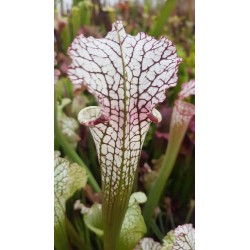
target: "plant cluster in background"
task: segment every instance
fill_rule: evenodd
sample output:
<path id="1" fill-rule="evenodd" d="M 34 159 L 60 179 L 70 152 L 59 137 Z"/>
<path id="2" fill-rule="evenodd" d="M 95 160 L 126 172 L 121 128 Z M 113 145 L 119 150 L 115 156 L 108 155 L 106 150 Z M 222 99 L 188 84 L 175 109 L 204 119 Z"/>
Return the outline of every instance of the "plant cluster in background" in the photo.
<path id="1" fill-rule="evenodd" d="M 101 171 L 94 141 L 88 128 L 79 124 L 77 118 L 78 114 L 83 108 L 98 105 L 97 101 L 84 85 L 78 84 L 73 85 L 67 74 L 71 61 L 66 52 L 76 36 L 82 34 L 86 37 L 103 38 L 112 28 L 112 23 L 116 20 L 122 20 L 127 34 L 135 35 L 139 32 L 144 32 L 159 39 L 162 35 L 166 37 L 176 46 L 178 57 L 182 58 L 182 62 L 179 66 L 177 86 L 167 89 L 165 102 L 157 104 L 157 109 L 161 114 L 163 120 L 159 123 L 152 123 L 147 134 L 143 145 L 132 191 L 118 241 L 116 249 L 163 249 L 194 249 L 194 177 L 195 122 L 194 117 L 194 81 L 195 77 L 194 60 L 194 1 L 173 0 L 163 1 L 120 1 L 114 2 L 94 0 L 87 0 L 81 1 L 73 0 L 72 7 L 61 1 L 55 2 L 55 136 L 55 246 L 56 250 L 73 249 L 91 249 L 99 250 L 103 249 L 103 229 L 101 183 Z"/>

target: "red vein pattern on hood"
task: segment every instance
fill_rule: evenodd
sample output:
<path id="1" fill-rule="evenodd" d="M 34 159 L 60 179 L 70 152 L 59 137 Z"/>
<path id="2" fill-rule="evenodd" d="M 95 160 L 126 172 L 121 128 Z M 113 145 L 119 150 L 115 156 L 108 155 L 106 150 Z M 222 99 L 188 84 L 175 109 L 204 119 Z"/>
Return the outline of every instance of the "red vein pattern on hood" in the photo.
<path id="1" fill-rule="evenodd" d="M 135 36 L 127 35 L 121 22 L 117 22 L 113 24 L 112 31 L 108 33 L 106 37 L 101 39 L 87 38 L 81 35 L 76 38 L 67 52 L 73 61 L 68 71 L 68 74 L 73 84 L 81 84 L 86 85 L 91 93 L 95 95 L 101 107 L 88 107 L 80 112 L 78 118 L 81 123 L 90 127 L 91 132 L 94 139 L 102 171 L 102 182 L 105 187 L 104 194 L 104 200 L 116 195 L 119 192 L 130 192 L 127 187 L 132 187 L 134 176 L 144 139 L 151 121 L 158 122 L 162 119 L 160 113 L 154 108 L 157 103 L 162 102 L 165 98 L 165 90 L 170 87 L 175 86 L 177 82 L 177 76 L 178 66 L 181 61 L 177 56 L 175 47 L 172 42 L 163 37 L 159 41 L 143 33 L 139 33 Z"/>

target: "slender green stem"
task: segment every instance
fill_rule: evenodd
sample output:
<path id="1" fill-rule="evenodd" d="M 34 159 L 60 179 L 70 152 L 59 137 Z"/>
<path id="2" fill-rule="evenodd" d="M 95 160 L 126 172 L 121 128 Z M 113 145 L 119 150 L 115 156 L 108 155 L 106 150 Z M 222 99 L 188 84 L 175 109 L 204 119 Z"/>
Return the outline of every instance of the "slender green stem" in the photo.
<path id="1" fill-rule="evenodd" d="M 189 210 L 186 217 L 185 223 L 189 223 L 190 220 L 194 210 L 194 205 L 195 207 L 194 202 L 194 200 L 192 200 L 190 201 Z"/>
<path id="2" fill-rule="evenodd" d="M 162 212 L 160 212 L 158 217 L 159 219 L 159 225 L 162 232 L 164 232 L 163 219 Z"/>
<path id="3" fill-rule="evenodd" d="M 175 0 L 169 0 L 165 2 L 165 3 L 162 7 L 158 17 L 155 22 L 153 27 L 150 33 L 151 36 L 155 36 L 156 37 L 160 35 L 162 33 L 164 26 L 172 12 L 175 6 L 177 1 Z"/>
<path id="4" fill-rule="evenodd" d="M 84 239 L 85 244 L 86 248 L 90 249 L 91 243 L 90 245 L 89 232 L 87 229 L 84 225 L 80 217 L 79 216 L 75 216 L 74 219 L 74 224 L 76 228 L 76 232 L 78 233 L 80 238 L 83 239 Z M 85 231 L 87 231 L 86 235 L 85 232 Z"/>
<path id="5" fill-rule="evenodd" d="M 173 216 L 172 210 L 171 208 L 168 214 L 172 229 L 176 228 L 175 227 L 174 217 Z"/>
<path id="6" fill-rule="evenodd" d="M 96 192 L 100 192 L 101 189 L 90 171 L 79 156 L 76 152 L 67 141 L 63 135 L 60 128 L 58 124 L 57 115 L 57 104 L 56 95 L 55 93 L 54 100 L 54 132 L 57 139 L 57 143 L 63 148 L 64 152 L 70 159 L 78 164 L 84 168 L 85 168 L 86 171 L 88 175 L 88 181 L 93 188 L 94 191 Z"/>
<path id="7" fill-rule="evenodd" d="M 117 246 L 120 232 L 122 224 L 127 208 L 132 186 L 125 186 L 124 190 L 120 189 L 116 195 L 116 196 L 109 195 L 105 195 L 105 191 L 104 193 L 103 202 L 103 215 L 104 235 L 104 250 L 117 250 Z"/>
<path id="8" fill-rule="evenodd" d="M 66 228 L 64 222 L 64 221 L 61 222 L 64 224 L 60 224 L 60 226 L 54 228 L 54 246 L 56 250 L 68 250 L 69 246 L 67 236 Z"/>
<path id="9" fill-rule="evenodd" d="M 164 235 L 162 234 L 154 220 L 151 220 L 151 225 L 152 229 L 156 236 L 160 241 L 163 239 Z"/>
<path id="10" fill-rule="evenodd" d="M 96 242 L 98 250 L 102 250 L 103 249 L 102 244 L 99 238 L 96 238 Z"/>
<path id="11" fill-rule="evenodd" d="M 66 219 L 66 225 L 68 234 L 75 246 L 79 249 L 83 249 L 90 250 L 88 246 L 87 248 L 86 245 L 83 240 L 82 237 L 81 239 L 73 226 L 67 218 Z M 67 247 L 66 249 L 68 249 Z M 60 250 L 59 248 L 58 250 Z"/>
<path id="12" fill-rule="evenodd" d="M 89 246 L 91 246 L 90 233 L 87 227 L 85 225 L 84 232 L 85 237 L 86 241 L 86 244 Z"/>
<path id="13" fill-rule="evenodd" d="M 148 200 L 144 208 L 143 214 L 147 227 L 150 227 L 151 221 L 151 217 L 153 213 L 154 208 L 156 207 L 159 201 L 167 181 L 171 173 L 175 163 L 181 144 L 184 136 L 186 132 L 189 121 L 181 125 L 177 125 L 173 124 L 172 125 L 170 129 L 170 136 L 168 145 L 158 177 L 150 191 L 149 190 Z M 172 119 L 173 121 L 173 116 Z"/>

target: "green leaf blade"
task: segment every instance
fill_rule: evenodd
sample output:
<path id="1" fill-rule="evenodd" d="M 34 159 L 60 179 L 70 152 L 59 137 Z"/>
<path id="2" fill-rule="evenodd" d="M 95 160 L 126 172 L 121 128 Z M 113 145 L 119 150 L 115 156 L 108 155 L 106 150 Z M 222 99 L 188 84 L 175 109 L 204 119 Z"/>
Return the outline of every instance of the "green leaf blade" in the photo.
<path id="1" fill-rule="evenodd" d="M 59 250 L 68 249 L 68 245 L 65 220 L 65 205 L 66 201 L 76 190 L 85 186 L 87 181 L 87 175 L 85 169 L 84 169 L 75 163 L 71 164 L 68 160 L 60 157 L 60 152 L 55 151 L 54 156 L 54 235 L 55 247 Z"/>

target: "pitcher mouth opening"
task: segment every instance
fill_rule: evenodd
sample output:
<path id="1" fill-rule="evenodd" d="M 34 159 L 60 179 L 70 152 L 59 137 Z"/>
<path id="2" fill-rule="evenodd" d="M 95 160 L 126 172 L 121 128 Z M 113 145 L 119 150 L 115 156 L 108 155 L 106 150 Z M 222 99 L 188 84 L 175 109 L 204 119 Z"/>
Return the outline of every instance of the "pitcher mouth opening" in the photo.
<path id="1" fill-rule="evenodd" d="M 94 126 L 100 123 L 104 123 L 109 121 L 110 120 L 108 116 L 104 115 L 102 108 L 98 106 L 90 106 L 81 110 L 78 115 L 78 120 L 82 125 L 91 126 L 89 127 Z"/>
<path id="2" fill-rule="evenodd" d="M 148 117 L 152 122 L 157 123 L 161 122 L 162 120 L 162 116 L 161 114 L 157 109 L 153 108 L 151 112 L 147 114 Z"/>

